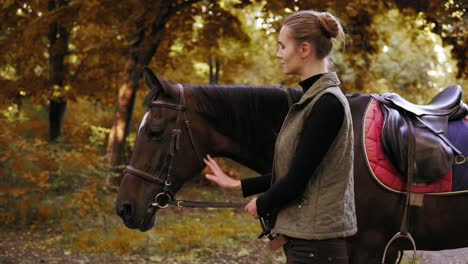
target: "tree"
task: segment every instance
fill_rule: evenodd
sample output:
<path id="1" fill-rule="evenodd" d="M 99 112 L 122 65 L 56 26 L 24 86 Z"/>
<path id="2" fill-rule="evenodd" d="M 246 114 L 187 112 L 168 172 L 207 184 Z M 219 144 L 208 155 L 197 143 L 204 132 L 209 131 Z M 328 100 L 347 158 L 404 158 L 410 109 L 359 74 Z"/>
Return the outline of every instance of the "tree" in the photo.
<path id="1" fill-rule="evenodd" d="M 118 71 L 116 65 L 121 65 L 123 47 L 128 44 L 125 37 L 128 27 L 126 21 L 121 22 L 119 15 L 127 15 L 138 12 L 131 0 L 123 2 L 105 1 L 85 1 L 53 0 L 45 1 L 31 0 L 20 3 L 16 1 L 7 1 L 0 9 L 2 20 L 0 27 L 0 48 L 2 52 L 0 56 L 0 81 L 6 99 L 13 99 L 19 102 L 22 97 L 27 97 L 30 102 L 46 105 L 50 108 L 49 114 L 50 140 L 55 141 L 61 133 L 62 122 L 64 118 L 67 100 L 73 100 L 79 97 L 86 97 L 92 101 L 113 103 L 114 85 Z"/>
<path id="2" fill-rule="evenodd" d="M 389 10 L 398 9 L 401 18 L 408 18 L 402 25 L 418 20 L 409 35 L 402 31 L 409 31 L 403 26 L 393 29 L 395 38 L 420 37 L 431 32 L 442 39 L 437 48 L 445 52 L 451 47 L 451 53 L 457 64 L 452 70 L 462 82 L 466 77 L 466 4 L 460 0 L 410 1 L 318 1 L 305 0 L 295 1 L 203 0 L 150 1 L 146 0 L 99 1 L 67 0 L 44 1 L 36 0 L 15 1 L 7 0 L 0 5 L 0 51 L 0 84 L 2 88 L 2 99 L 15 101 L 18 106 L 23 100 L 60 110 L 51 112 L 51 124 L 59 124 L 64 118 L 65 102 L 79 98 L 112 107 L 117 103 L 113 129 L 109 138 L 108 153 L 112 165 L 125 163 L 124 146 L 128 132 L 142 67 L 149 65 L 169 79 L 184 83 L 207 82 L 210 69 L 207 61 L 210 57 L 218 59 L 219 65 L 217 79 L 220 83 L 262 85 L 266 84 L 296 86 L 297 80 L 276 73 L 281 71 L 275 58 L 277 33 L 285 16 L 299 9 L 327 10 L 341 18 L 349 37 L 345 48 L 335 56 L 334 61 L 343 81 L 343 88 L 347 91 L 367 91 L 368 87 L 377 86 L 390 89 L 406 86 L 408 91 L 413 91 L 417 86 L 411 78 L 418 76 L 417 83 L 423 87 L 433 86 L 434 80 L 422 74 L 427 68 L 414 68 L 418 73 L 402 79 L 408 81 L 392 87 L 387 77 L 395 75 L 396 69 L 389 67 L 394 47 L 385 55 L 382 51 L 384 46 L 390 47 L 388 34 L 382 29 L 388 26 L 383 21 Z M 423 57 L 417 48 L 412 56 L 400 55 L 407 59 L 414 59 L 421 55 L 421 61 L 434 60 L 433 51 L 425 50 L 432 55 Z M 56 5 L 49 11 L 48 3 Z M 112 126 L 111 119 L 105 126 Z"/>
<path id="3" fill-rule="evenodd" d="M 424 1 L 414 1 L 394 0 L 397 6 L 402 12 L 417 14 L 422 13 L 430 30 L 434 33 L 440 36 L 445 46 L 452 46 L 452 55 L 457 61 L 457 78 L 460 79 L 466 78 L 468 74 L 468 63 L 466 59 L 467 57 L 468 44 L 467 40 L 468 36 L 468 30 L 467 26 L 468 16 L 468 3 L 463 0 L 446 0 Z"/>
<path id="4" fill-rule="evenodd" d="M 49 42 L 49 79 L 53 86 L 54 92 L 49 101 L 49 141 L 53 142 L 57 141 L 61 134 L 62 125 L 67 103 L 64 93 L 66 90 L 66 85 L 67 69 L 65 63 L 65 59 L 68 54 L 69 36 L 69 29 L 63 22 L 58 19 L 51 22 L 48 36 Z M 52 12 L 64 6 L 68 5 L 69 1 L 67 0 L 48 0 L 48 11 Z"/>
<path id="5" fill-rule="evenodd" d="M 392 2 L 366 1 L 349 1 L 339 0 L 330 2 L 302 1 L 243 1 L 237 5 L 245 8 L 256 3 L 261 6 L 261 11 L 256 15 L 265 26 L 261 30 L 268 43 L 275 43 L 275 41 L 270 42 L 275 32 L 277 32 L 284 17 L 295 10 L 304 9 L 327 10 L 335 14 L 343 19 L 346 30 L 350 36 L 345 51 L 345 55 L 337 58 L 336 65 L 343 73 L 346 84 L 344 88 L 348 91 L 367 91 L 370 77 L 367 70 L 372 67 L 375 55 L 380 54 L 381 44 L 378 26 L 373 24 L 375 17 L 394 7 L 399 1 Z M 254 56 L 249 47 L 237 45 L 219 38 L 211 28 L 224 28 L 232 24 L 232 20 L 222 20 L 223 16 L 219 16 L 214 20 L 210 20 L 210 16 L 205 14 L 215 14 L 229 5 L 228 1 L 207 1 L 207 2 L 191 5 L 189 13 L 181 10 L 180 17 L 184 17 L 188 23 L 196 24 L 200 17 L 206 20 L 202 31 L 195 30 L 185 23 L 175 22 L 175 19 L 167 19 L 167 25 L 177 25 L 188 30 L 165 30 L 161 27 L 160 37 L 171 37 L 171 40 L 166 39 L 162 42 L 164 47 L 156 46 L 168 52 L 169 55 L 159 56 L 157 61 L 152 63 L 159 68 L 178 70 L 181 81 L 188 78 L 193 79 L 193 74 L 187 74 L 184 78 L 180 64 L 186 63 L 183 58 L 187 58 L 189 53 L 191 61 L 200 61 L 196 58 L 207 51 L 204 61 L 211 56 L 220 58 L 221 66 L 224 61 L 236 61 L 236 63 L 230 63 L 229 71 L 220 70 L 220 82 L 231 83 L 245 83 L 245 75 L 253 71 L 258 72 L 252 66 L 246 67 L 248 62 L 252 62 L 248 56 L 235 55 L 241 51 L 247 53 L 252 57 Z M 131 62 L 126 69 L 136 69 L 124 74 L 124 76 L 134 76 L 131 83 L 134 88 L 130 89 L 131 85 L 122 85 L 120 95 L 121 101 L 109 142 L 109 149 L 112 165 L 123 164 L 123 144 L 128 132 L 128 123 L 135 98 L 135 93 L 143 64 L 136 62 Z M 194 41 L 193 34 L 201 33 L 210 35 L 202 41 Z M 236 4 L 231 4 L 231 12 L 238 18 L 243 15 L 236 12 L 233 8 Z M 194 50 L 197 45 L 205 47 L 191 53 L 190 49 Z M 291 79 L 287 79 L 280 83 L 290 84 L 293 83 Z M 281 82 L 274 80 L 276 76 L 269 79 L 277 84 Z M 235 52 L 226 52 L 231 46 Z M 209 73 L 209 66 L 202 70 Z M 181 57 L 170 55 L 177 52 Z M 264 80 L 269 77 L 260 73 Z M 222 48 L 218 49 L 219 43 L 223 43 Z M 245 26 L 241 31 L 247 32 Z M 176 31 L 178 35 L 170 34 Z M 186 40 L 192 38 L 192 43 Z M 174 5 L 180 4 L 177 0 Z M 135 41 L 139 44 L 144 41 Z M 446 16 L 447 11 L 442 10 Z M 251 48 L 256 45 L 251 43 Z M 175 7 L 170 5 L 169 9 Z"/>
<path id="6" fill-rule="evenodd" d="M 72 9 L 67 9 L 69 0 L 49 0 L 46 6 L 39 1 L 27 1 L 20 5 L 15 1 L 5 3 L 1 12 L 7 16 L 6 24 L 2 29 L 2 40 L 1 44 L 2 50 L 14 51 L 12 55 L 3 56 L 3 64 L 6 69 L 6 85 L 7 95 L 14 97 L 39 94 L 41 85 L 48 87 L 50 92 L 49 101 L 49 142 L 55 142 L 61 134 L 61 128 L 66 106 L 65 90 L 67 75 L 67 68 L 65 64 L 65 59 L 68 54 L 69 32 L 67 25 L 69 18 L 65 19 L 60 15 L 70 14 Z M 47 51 L 48 57 L 48 64 L 41 55 Z M 38 19 L 44 22 L 32 27 L 35 31 L 30 28 Z M 44 69 L 48 69 L 48 75 L 46 78 Z M 38 83 L 33 82 L 38 79 Z"/>
<path id="7" fill-rule="evenodd" d="M 189 1 L 152 1 L 144 2 L 146 12 L 141 15 L 135 22 L 135 39 L 130 46 L 119 91 L 118 103 L 114 123 L 109 137 L 108 150 L 110 165 L 114 167 L 125 163 L 124 154 L 125 141 L 128 134 L 129 125 L 134 105 L 136 92 L 138 88 L 138 83 L 142 74 L 143 67 L 149 64 L 151 59 L 158 48 L 162 45 L 166 45 L 166 52 L 174 40 L 172 33 L 186 30 L 184 34 L 193 30 L 194 17 L 199 16 L 207 20 L 205 30 L 201 32 L 205 37 L 205 45 L 216 45 L 215 39 L 219 37 L 220 33 L 227 34 L 233 33 L 229 29 L 238 29 L 234 25 L 236 25 L 236 19 L 230 13 L 223 9 L 218 1 L 207 1 L 204 3 L 196 4 L 201 0 L 195 0 Z M 175 29 L 172 27 L 179 27 L 178 31 L 169 29 Z M 231 25 L 230 27 L 222 28 L 227 25 Z"/>
<path id="8" fill-rule="evenodd" d="M 135 22 L 136 32 L 136 37 L 134 41 L 130 46 L 128 56 L 125 65 L 122 79 L 122 83 L 119 89 L 119 95 L 114 124 L 109 137 L 108 150 L 111 166 L 115 166 L 123 164 L 124 160 L 123 156 L 126 136 L 128 135 L 129 124 L 135 100 L 135 95 L 138 88 L 138 82 L 142 74 L 143 66 L 148 65 L 151 59 L 161 42 L 165 27 L 169 19 L 183 9 L 199 1 L 177 1 L 173 2 L 161 1 L 156 1 L 152 3 L 148 1 L 145 6 L 146 10 Z"/>

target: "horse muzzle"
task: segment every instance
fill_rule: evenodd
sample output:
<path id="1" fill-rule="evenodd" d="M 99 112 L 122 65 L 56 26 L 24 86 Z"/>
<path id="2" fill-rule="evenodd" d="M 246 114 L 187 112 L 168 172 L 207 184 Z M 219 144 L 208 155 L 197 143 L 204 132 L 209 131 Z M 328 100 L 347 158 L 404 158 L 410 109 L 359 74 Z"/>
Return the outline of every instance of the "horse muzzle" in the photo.
<path id="1" fill-rule="evenodd" d="M 151 228 L 155 226 L 157 218 L 156 215 L 157 208 L 152 206 L 148 207 L 144 215 L 140 217 L 137 216 L 134 208 L 130 202 L 124 202 L 116 205 L 116 212 L 122 219 L 126 227 L 133 229 L 138 229 L 143 232 L 150 230 Z"/>

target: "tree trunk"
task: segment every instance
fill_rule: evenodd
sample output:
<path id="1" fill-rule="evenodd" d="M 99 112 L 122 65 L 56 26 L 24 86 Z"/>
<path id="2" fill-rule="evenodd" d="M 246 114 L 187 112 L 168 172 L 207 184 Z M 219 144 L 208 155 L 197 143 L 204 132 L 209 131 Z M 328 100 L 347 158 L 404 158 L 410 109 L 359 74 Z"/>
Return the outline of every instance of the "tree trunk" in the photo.
<path id="1" fill-rule="evenodd" d="M 50 24 L 49 39 L 50 43 L 49 52 L 49 76 L 53 89 L 56 87 L 63 88 L 66 76 L 65 58 L 68 52 L 69 33 L 66 27 L 60 24 L 58 20 Z M 53 94 L 49 103 L 49 142 L 56 142 L 61 135 L 61 131 L 67 102 L 65 97 L 62 89 L 57 96 L 57 94 Z M 49 0 L 48 5 L 48 10 L 51 11 L 57 8 L 68 4 L 68 0 Z"/>
<path id="2" fill-rule="evenodd" d="M 148 65 L 161 41 L 161 37 L 164 32 L 164 28 L 169 19 L 180 10 L 202 0 L 188 0 L 175 4 L 171 1 L 154 1 L 147 7 L 147 10 L 136 24 L 137 32 L 137 38 L 131 45 L 129 51 L 129 57 L 125 66 L 122 83 L 119 89 L 119 96 L 114 123 L 109 138 L 107 151 L 109 164 L 112 169 L 120 170 L 120 166 L 127 163 L 125 155 L 125 144 L 135 101 L 135 97 L 138 86 L 138 82 L 141 77 L 144 66 Z"/>
<path id="3" fill-rule="evenodd" d="M 125 144 L 128 133 L 134 105 L 135 101 L 135 97 L 138 87 L 138 83 L 141 77 L 144 66 L 148 65 L 160 42 L 160 40 L 153 36 L 151 37 L 146 36 L 142 30 L 139 35 L 139 39 L 130 47 L 129 57 L 125 66 L 122 84 L 119 89 L 118 105 L 116 110 L 114 123 L 109 136 L 108 146 L 107 150 L 109 161 L 109 165 L 113 168 L 119 169 L 119 167 L 127 162 L 125 156 Z"/>
<path id="4" fill-rule="evenodd" d="M 125 141 L 128 134 L 128 129 L 133 110 L 136 92 L 138 87 L 138 81 L 139 77 L 135 78 L 131 77 L 137 74 L 131 74 L 137 72 L 137 60 L 134 58 L 129 58 L 125 66 L 122 84 L 119 89 L 118 104 L 115 115 L 114 123 L 109 136 L 108 147 L 109 162 L 112 168 L 126 163 L 124 155 L 125 151 Z"/>
<path id="5" fill-rule="evenodd" d="M 220 61 L 215 55 L 214 64 L 213 66 L 213 60 L 211 56 L 210 56 L 208 61 L 209 69 L 209 83 L 212 84 L 218 84 L 219 82 L 219 75 Z"/>
<path id="6" fill-rule="evenodd" d="M 65 113 L 67 101 L 66 103 L 66 100 L 59 100 L 61 101 L 54 100 L 50 100 L 49 105 L 49 142 L 53 143 L 57 142 L 59 138 L 61 135 L 61 130 Z"/>

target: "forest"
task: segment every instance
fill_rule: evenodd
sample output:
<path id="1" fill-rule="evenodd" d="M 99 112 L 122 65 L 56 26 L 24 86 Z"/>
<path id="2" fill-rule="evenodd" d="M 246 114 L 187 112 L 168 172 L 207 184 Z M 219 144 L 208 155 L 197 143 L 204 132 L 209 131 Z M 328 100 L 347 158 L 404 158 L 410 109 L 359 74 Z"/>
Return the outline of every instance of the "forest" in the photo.
<path id="1" fill-rule="evenodd" d="M 468 3 L 463 0 L 393 0 L 387 1 L 353 0 L 316 1 L 310 0 L 170 0 L 2 0 L 0 6 L 0 222 L 0 263 L 37 263 L 38 257 L 42 262 L 98 263 L 281 263 L 284 259 L 281 253 L 269 254 L 256 238 L 261 227 L 240 210 L 182 210 L 174 207 L 162 213 L 159 226 L 145 233 L 127 229 L 115 213 L 114 204 L 120 175 L 131 154 L 137 128 L 145 110 L 143 100 L 148 90 L 142 79 L 143 67 L 148 66 L 165 79 L 184 84 L 213 84 L 270 85 L 299 88 L 297 77 L 283 75 L 276 54 L 278 33 L 282 20 L 294 11 L 310 9 L 329 12 L 341 19 L 346 35 L 345 41 L 336 44 L 331 60 L 342 81 L 342 89 L 347 93 L 375 93 L 394 92 L 415 103 L 424 104 L 444 88 L 456 84 L 462 86 L 464 102 L 468 102 Z M 242 200 L 241 194 L 218 190 L 202 177 L 197 177 L 180 192 L 184 198 Z M 219 159 L 222 166 L 234 177 L 241 178 L 256 175 L 253 171 L 228 159 Z"/>

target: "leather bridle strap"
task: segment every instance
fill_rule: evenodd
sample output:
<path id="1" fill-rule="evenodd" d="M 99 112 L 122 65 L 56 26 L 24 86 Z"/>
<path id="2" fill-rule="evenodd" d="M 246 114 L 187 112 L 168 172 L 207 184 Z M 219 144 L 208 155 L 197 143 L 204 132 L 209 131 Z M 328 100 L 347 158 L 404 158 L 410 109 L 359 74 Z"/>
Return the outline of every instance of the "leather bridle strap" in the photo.
<path id="1" fill-rule="evenodd" d="M 125 167 L 124 172 L 124 173 L 129 172 L 134 175 L 138 176 L 145 179 L 157 184 L 164 184 L 164 182 L 160 179 L 156 178 L 152 175 L 146 172 L 133 167 L 134 166 L 129 165 Z"/>
<path id="2" fill-rule="evenodd" d="M 186 115 L 185 99 L 183 86 L 181 84 L 177 84 L 177 85 L 179 89 L 180 103 L 183 109 L 184 110 L 181 110 L 183 114 L 185 126 L 188 132 L 189 138 L 189 139 L 197 157 L 200 165 L 201 170 L 202 169 L 204 168 L 201 156 L 195 143 L 191 127 L 190 122 Z"/>
<path id="3" fill-rule="evenodd" d="M 245 203 L 241 203 L 221 202 L 209 202 L 197 201 L 177 200 L 172 200 L 167 203 L 179 207 L 201 208 L 242 208 L 246 205 Z"/>

